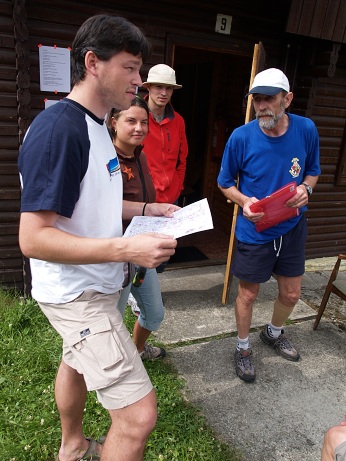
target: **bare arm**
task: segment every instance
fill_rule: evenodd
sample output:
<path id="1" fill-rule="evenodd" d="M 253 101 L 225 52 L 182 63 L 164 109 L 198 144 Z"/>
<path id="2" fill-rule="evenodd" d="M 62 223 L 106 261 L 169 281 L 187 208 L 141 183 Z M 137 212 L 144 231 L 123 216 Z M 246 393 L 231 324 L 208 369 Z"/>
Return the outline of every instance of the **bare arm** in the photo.
<path id="1" fill-rule="evenodd" d="M 174 253 L 177 241 L 169 236 L 161 234 L 147 234 L 126 238 L 86 238 L 73 235 L 60 230 L 55 227 L 57 216 L 56 212 L 44 211 L 37 212 L 26 212 L 21 214 L 19 234 L 19 241 L 22 252 L 26 257 L 67 264 L 94 264 L 108 262 L 120 262 L 127 261 L 150 268 L 155 267 L 167 260 Z"/>
<path id="2" fill-rule="evenodd" d="M 334 426 L 329 428 L 325 435 L 323 444 L 322 449 L 321 457 L 321 461 L 334 461 L 335 457 L 335 449 L 340 445 L 346 441 L 346 422 L 342 421 L 339 426 Z"/>
<path id="3" fill-rule="evenodd" d="M 257 222 L 263 215 L 263 213 L 252 213 L 250 209 L 250 205 L 258 201 L 257 197 L 249 197 L 241 193 L 236 186 L 232 186 L 229 188 L 223 188 L 219 185 L 220 189 L 227 199 L 239 205 L 243 210 L 243 215 L 248 219 L 253 222 Z"/>

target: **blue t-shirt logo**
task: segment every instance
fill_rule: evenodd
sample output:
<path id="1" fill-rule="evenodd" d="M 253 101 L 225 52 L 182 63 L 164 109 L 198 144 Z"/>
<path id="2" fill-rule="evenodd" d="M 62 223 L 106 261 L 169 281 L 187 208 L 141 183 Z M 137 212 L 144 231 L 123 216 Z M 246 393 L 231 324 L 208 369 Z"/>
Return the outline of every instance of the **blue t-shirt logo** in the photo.
<path id="1" fill-rule="evenodd" d="M 298 162 L 299 162 L 299 158 L 296 157 L 292 159 L 292 165 L 290 170 L 289 171 L 293 178 L 297 178 L 299 175 L 301 171 L 301 167 Z"/>
<path id="2" fill-rule="evenodd" d="M 106 166 L 108 171 L 110 175 L 110 177 L 114 176 L 115 173 L 120 170 L 120 166 L 119 161 L 117 157 L 115 157 L 108 162 Z"/>

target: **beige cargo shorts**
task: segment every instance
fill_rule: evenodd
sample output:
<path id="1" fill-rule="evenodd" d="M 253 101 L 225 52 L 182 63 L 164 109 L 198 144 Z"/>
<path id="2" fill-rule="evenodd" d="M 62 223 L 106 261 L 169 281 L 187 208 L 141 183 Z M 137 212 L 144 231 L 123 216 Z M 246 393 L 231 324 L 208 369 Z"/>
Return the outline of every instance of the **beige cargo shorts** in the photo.
<path id="1" fill-rule="evenodd" d="M 38 303 L 41 309 L 57 332 L 61 335 L 63 342 L 63 361 L 68 365 L 84 376 L 86 386 L 89 391 L 95 390 L 99 401 L 107 410 L 123 408 L 140 400 L 148 394 L 153 388 L 145 368 L 129 333 L 117 308 L 117 304 L 120 294 L 104 294 L 89 289 L 71 302 L 59 304 Z"/>

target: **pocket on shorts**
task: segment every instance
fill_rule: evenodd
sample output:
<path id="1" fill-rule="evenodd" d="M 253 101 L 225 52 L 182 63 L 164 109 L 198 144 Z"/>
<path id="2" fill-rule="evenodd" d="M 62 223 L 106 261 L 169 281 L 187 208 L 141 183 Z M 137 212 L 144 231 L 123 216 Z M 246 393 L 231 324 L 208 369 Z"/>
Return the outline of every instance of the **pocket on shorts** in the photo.
<path id="1" fill-rule="evenodd" d="M 75 331 L 64 337 L 64 340 L 69 347 L 78 364 L 77 371 L 83 374 L 88 390 L 94 390 L 101 389 L 119 381 L 129 372 L 133 369 L 133 364 L 121 342 L 116 332 L 113 328 L 108 317 L 102 319 L 92 323 L 84 325 L 81 329 Z"/>

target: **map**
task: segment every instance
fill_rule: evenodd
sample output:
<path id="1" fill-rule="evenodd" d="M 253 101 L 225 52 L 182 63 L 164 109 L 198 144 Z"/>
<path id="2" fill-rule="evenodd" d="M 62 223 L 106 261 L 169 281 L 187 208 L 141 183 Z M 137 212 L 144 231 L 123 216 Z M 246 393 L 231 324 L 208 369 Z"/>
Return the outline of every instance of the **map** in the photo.
<path id="1" fill-rule="evenodd" d="M 125 232 L 124 237 L 130 237 L 138 234 L 151 233 L 160 233 L 169 235 L 177 238 L 205 230 L 213 229 L 213 222 L 208 202 L 206 198 L 184 207 L 173 213 L 173 217 L 169 218 L 163 217 L 139 216 L 134 217 Z"/>

